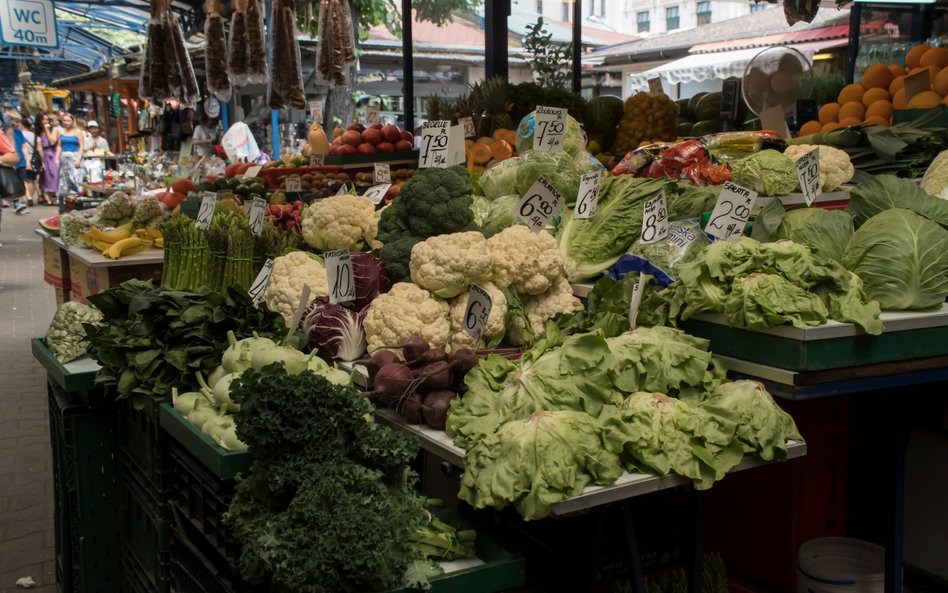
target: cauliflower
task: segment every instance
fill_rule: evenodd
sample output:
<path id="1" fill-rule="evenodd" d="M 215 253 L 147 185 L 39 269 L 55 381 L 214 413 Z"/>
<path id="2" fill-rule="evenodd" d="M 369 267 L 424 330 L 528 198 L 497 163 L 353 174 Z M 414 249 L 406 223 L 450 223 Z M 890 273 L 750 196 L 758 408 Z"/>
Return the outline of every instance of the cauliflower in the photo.
<path id="1" fill-rule="evenodd" d="M 546 292 L 565 278 L 566 270 L 565 262 L 556 245 L 555 239 L 545 229 L 536 232 L 523 225 L 515 225 L 504 230 L 487 240 L 492 257 L 493 283 L 503 290 L 512 284 L 521 295 L 538 295 Z"/>
<path id="2" fill-rule="evenodd" d="M 67 213 L 61 216 L 60 231 L 60 238 L 67 246 L 74 247 L 82 244 L 79 236 L 90 229 L 92 225 L 91 219 L 76 213 Z"/>
<path id="3" fill-rule="evenodd" d="M 328 281 L 326 271 L 320 260 L 303 251 L 293 251 L 286 255 L 275 258 L 271 275 L 263 296 L 264 301 L 270 309 L 281 314 L 289 325 L 291 322 L 303 291 L 304 283 L 310 286 L 310 302 L 319 296 L 328 296 Z"/>
<path id="4" fill-rule="evenodd" d="M 135 203 L 127 194 L 121 191 L 117 191 L 112 194 L 104 201 L 97 206 L 94 221 L 99 224 L 106 227 L 114 227 L 119 226 L 128 222 L 132 219 L 135 213 Z"/>
<path id="5" fill-rule="evenodd" d="M 795 161 L 815 148 L 819 148 L 820 181 L 823 191 L 831 191 L 852 180 L 854 173 L 854 168 L 847 153 L 842 150 L 830 146 L 822 145 L 798 144 L 800 145 L 789 145 L 783 154 Z"/>
<path id="6" fill-rule="evenodd" d="M 313 202 L 304 212 L 302 220 L 302 235 L 307 244 L 321 251 L 328 251 L 341 249 L 362 250 L 367 243 L 374 244 L 378 228 L 374 205 L 368 198 L 347 194 L 327 197 Z"/>
<path id="7" fill-rule="evenodd" d="M 476 231 L 465 232 L 436 236 L 415 244 L 411 249 L 410 270 L 412 282 L 442 298 L 453 298 L 467 290 L 468 284 L 489 280 L 492 270 L 492 260 L 487 241 L 481 233 Z"/>
<path id="8" fill-rule="evenodd" d="M 136 203 L 132 220 L 133 224 L 136 228 L 142 228 L 155 225 L 158 221 L 166 216 L 168 212 L 164 205 L 157 201 L 154 197 L 148 196 L 144 196 L 141 200 Z"/>
<path id="9" fill-rule="evenodd" d="M 492 346 L 498 344 L 505 334 L 505 320 L 508 309 L 508 303 L 505 294 L 493 284 L 488 282 L 479 284 L 491 297 L 492 305 L 480 344 L 475 344 L 473 339 L 463 327 L 464 316 L 468 305 L 468 293 L 458 296 L 450 301 L 450 314 L 451 334 L 448 341 L 449 345 L 449 350 L 454 351 L 464 348 L 478 349 L 484 345 Z"/>
<path id="10" fill-rule="evenodd" d="M 584 310 L 581 302 L 573 293 L 569 283 L 561 282 L 550 290 L 540 295 L 522 297 L 523 307 L 528 319 L 535 339 L 541 338 L 545 333 L 545 327 L 548 320 L 561 313 L 567 314 Z M 510 321 L 507 328 L 507 340 L 514 346 L 526 345 L 525 326 L 525 319 L 521 316 L 515 316 Z"/>
<path id="11" fill-rule="evenodd" d="M 412 283 L 396 283 L 389 292 L 378 296 L 370 305 L 363 324 L 368 346 L 368 352 L 372 354 L 381 349 L 399 346 L 415 335 L 426 339 L 432 347 L 445 348 L 450 330 L 448 303 Z"/>

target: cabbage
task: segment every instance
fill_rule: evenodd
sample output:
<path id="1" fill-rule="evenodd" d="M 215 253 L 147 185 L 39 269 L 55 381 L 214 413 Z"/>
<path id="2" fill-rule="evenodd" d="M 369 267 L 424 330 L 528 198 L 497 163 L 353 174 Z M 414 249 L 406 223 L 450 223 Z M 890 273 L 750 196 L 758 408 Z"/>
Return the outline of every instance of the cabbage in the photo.
<path id="1" fill-rule="evenodd" d="M 517 170 L 522 161 L 520 157 L 511 157 L 500 162 L 490 167 L 483 172 L 479 179 L 479 184 L 484 196 L 489 200 L 497 199 L 505 195 L 516 193 L 517 181 Z"/>
<path id="2" fill-rule="evenodd" d="M 902 208 L 911 210 L 948 229 L 948 201 L 932 197 L 920 188 L 918 184 L 911 180 L 898 178 L 892 175 L 877 175 L 855 186 L 850 192 L 850 202 L 847 210 L 852 216 L 857 228 L 873 216 L 892 208 Z"/>
<path id="3" fill-rule="evenodd" d="M 343 304 L 331 304 L 328 297 L 319 297 L 307 307 L 300 324 L 301 328 L 308 339 L 310 347 L 329 358 L 347 361 L 357 360 L 366 352 L 367 344 L 363 323 L 368 307 L 360 309 L 350 308 Z"/>
<path id="4" fill-rule="evenodd" d="M 799 186 L 795 162 L 774 149 L 767 149 L 731 163 L 732 176 L 734 183 L 756 192 L 761 196 L 779 196 L 791 193 Z"/>
<path id="5" fill-rule="evenodd" d="M 562 147 L 565 152 L 574 157 L 578 155 L 585 150 L 586 142 L 586 136 L 579 122 L 567 113 Z M 516 148 L 521 154 L 534 149 L 533 142 L 535 123 L 534 111 L 521 119 L 517 131 L 517 137 Z"/>
<path id="6" fill-rule="evenodd" d="M 472 208 L 475 213 L 475 222 L 484 236 L 488 238 L 513 225 L 522 223 L 516 215 L 516 208 L 521 198 L 521 195 L 511 194 L 492 201 L 482 197 L 476 197 Z"/>
<path id="7" fill-rule="evenodd" d="M 522 197 L 527 193 L 539 177 L 543 177 L 553 185 L 568 204 L 575 203 L 578 194 L 580 181 L 580 173 L 573 158 L 567 152 L 555 152 L 528 151 L 519 155 L 519 163 L 516 167 L 516 178 L 514 191 L 505 193 L 514 193 Z"/>
<path id="8" fill-rule="evenodd" d="M 866 294 L 879 302 L 883 309 L 897 310 L 914 309 L 932 309 L 941 307 L 948 295 L 948 230 L 913 211 L 901 208 L 894 208 L 872 216 L 854 233 L 847 246 L 842 261 L 844 266 L 858 275 L 864 283 Z"/>
<path id="9" fill-rule="evenodd" d="M 948 151 L 941 151 L 936 157 L 929 166 L 924 175 L 920 184 L 921 188 L 930 195 L 944 200 L 948 200 Z"/>
<path id="10" fill-rule="evenodd" d="M 752 237 L 757 240 L 766 241 L 789 239 L 796 243 L 806 245 L 815 254 L 839 261 L 853 232 L 853 217 L 845 211 L 831 211 L 816 207 L 800 207 L 785 212 L 779 200 L 773 200 L 763 208 L 754 223 Z"/>

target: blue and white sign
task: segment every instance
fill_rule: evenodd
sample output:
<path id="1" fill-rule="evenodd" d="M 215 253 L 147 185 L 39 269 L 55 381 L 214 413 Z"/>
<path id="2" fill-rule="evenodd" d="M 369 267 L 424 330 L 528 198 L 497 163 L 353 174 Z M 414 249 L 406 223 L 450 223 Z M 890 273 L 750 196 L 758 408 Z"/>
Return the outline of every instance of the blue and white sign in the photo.
<path id="1" fill-rule="evenodd" d="M 57 25 L 53 0 L 0 0 L 0 43 L 7 45 L 54 48 L 58 47 Z"/>

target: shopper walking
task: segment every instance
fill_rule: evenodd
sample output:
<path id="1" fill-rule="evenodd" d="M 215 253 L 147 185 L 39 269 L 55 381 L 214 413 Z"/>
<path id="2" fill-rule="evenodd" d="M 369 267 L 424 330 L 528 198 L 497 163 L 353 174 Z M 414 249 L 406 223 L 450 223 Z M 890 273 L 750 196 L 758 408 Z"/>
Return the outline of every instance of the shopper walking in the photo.
<path id="1" fill-rule="evenodd" d="M 62 130 L 57 147 L 57 164 L 60 169 L 58 195 L 58 204 L 61 213 L 65 210 L 65 200 L 67 196 L 78 195 L 82 172 L 82 156 L 84 145 L 84 136 L 82 131 L 78 128 L 72 115 L 67 113 L 61 117 Z"/>
<path id="2" fill-rule="evenodd" d="M 40 191 L 39 202 L 50 205 L 54 204 L 59 185 L 59 169 L 57 157 L 57 150 L 59 143 L 59 135 L 54 129 L 49 115 L 40 113 L 36 115 L 34 122 L 34 129 L 38 137 L 38 145 L 43 158 L 43 168 L 39 180 Z"/>
<path id="3" fill-rule="evenodd" d="M 15 128 L 14 132 L 15 146 L 17 152 L 20 156 L 20 161 L 17 167 L 17 171 L 26 189 L 26 201 L 28 206 L 32 207 L 37 190 L 37 175 L 33 169 L 34 153 L 36 142 L 36 137 L 32 130 L 32 121 L 26 116 L 18 121 L 14 119 Z M 29 210 L 24 210 L 18 213 L 25 214 Z"/>
<path id="4" fill-rule="evenodd" d="M 213 155 L 213 147 L 216 135 L 215 129 L 212 126 L 211 119 L 206 115 L 202 115 L 198 125 L 194 129 L 192 136 L 192 145 L 194 154 L 199 157 Z"/>
<path id="5" fill-rule="evenodd" d="M 3 115 L 3 131 L 7 139 L 14 148 L 15 153 L 20 156 L 16 146 L 17 143 L 16 132 L 22 118 L 18 111 L 9 111 Z M 21 202 L 26 197 L 25 186 L 23 183 L 17 183 L 17 188 L 21 190 L 16 193 L 11 194 L 7 191 L 3 197 L 12 200 L 15 213 L 19 215 L 29 213 L 27 206 Z M 15 174 L 19 163 L 19 158 L 18 162 L 13 166 Z M 2 207 L 8 207 L 8 203 L 4 202 Z"/>
<path id="6" fill-rule="evenodd" d="M 16 151 L 13 140 L 13 128 L 12 121 L 5 115 L 1 114 L 2 118 L 2 132 L 0 132 L 0 198 L 16 198 L 24 192 L 23 185 L 16 173 L 15 169 L 20 159 Z M 2 223 L 2 209 L 0 209 L 0 223 Z"/>
<path id="7" fill-rule="evenodd" d="M 101 135 L 101 131 L 97 122 L 93 120 L 88 122 L 86 129 L 84 152 L 86 156 L 83 160 L 83 167 L 87 176 L 87 180 L 91 183 L 98 183 L 102 181 L 104 177 L 104 158 L 110 154 L 110 148 L 107 140 Z"/>

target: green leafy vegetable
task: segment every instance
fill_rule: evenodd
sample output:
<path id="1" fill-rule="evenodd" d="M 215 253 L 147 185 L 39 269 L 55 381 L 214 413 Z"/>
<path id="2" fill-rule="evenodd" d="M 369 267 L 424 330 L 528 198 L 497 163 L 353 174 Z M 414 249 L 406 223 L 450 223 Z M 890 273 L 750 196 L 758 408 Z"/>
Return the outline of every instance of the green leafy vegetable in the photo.
<path id="1" fill-rule="evenodd" d="M 778 201 L 773 201 L 779 206 L 774 210 L 779 209 L 776 228 L 770 233 L 762 232 L 769 225 L 766 221 L 761 225 L 762 231 L 752 234 L 753 238 L 764 241 L 772 241 L 786 239 L 805 245 L 816 255 L 839 261 L 853 232 L 853 223 L 851 215 L 844 211 L 831 211 L 816 207 L 801 207 L 784 212 Z M 763 211 L 754 224 L 754 231 L 758 231 L 758 221 L 773 214 Z"/>
<path id="2" fill-rule="evenodd" d="M 775 274 L 755 273 L 734 280 L 725 302 L 724 313 L 729 325 L 736 327 L 745 327 L 750 329 L 763 330 L 788 323 L 799 328 L 822 325 L 828 317 L 828 311 L 819 296 L 793 284 L 783 277 Z"/>
<path id="3" fill-rule="evenodd" d="M 768 149 L 756 153 L 750 156 L 731 163 L 731 167 L 734 183 L 757 192 L 760 196 L 780 196 L 793 192 L 798 186 L 798 180 L 794 161 L 774 149 Z"/>
<path id="4" fill-rule="evenodd" d="M 857 229 L 872 217 L 889 209 L 900 208 L 911 210 L 948 229 L 948 201 L 936 198 L 928 194 L 910 179 L 901 179 L 892 175 L 877 175 L 855 186 L 850 192 L 850 202 L 847 210 L 852 216 Z"/>

